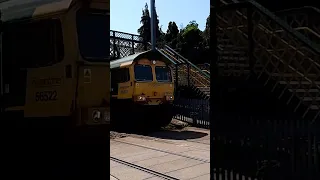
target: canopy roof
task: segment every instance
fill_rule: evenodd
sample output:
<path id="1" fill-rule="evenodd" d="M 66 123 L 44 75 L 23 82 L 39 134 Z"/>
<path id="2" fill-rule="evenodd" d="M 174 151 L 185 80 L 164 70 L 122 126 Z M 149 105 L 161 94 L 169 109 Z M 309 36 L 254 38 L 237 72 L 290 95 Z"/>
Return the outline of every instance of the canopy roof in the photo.
<path id="1" fill-rule="evenodd" d="M 146 51 L 128 56 L 123 58 L 111 61 L 110 66 L 112 68 L 118 68 L 123 64 L 129 65 L 130 64 L 143 58 L 146 58 L 150 60 L 160 60 L 167 64 L 175 64 L 175 62 L 173 61 L 161 52 L 157 50 L 149 50 L 147 51 Z"/>

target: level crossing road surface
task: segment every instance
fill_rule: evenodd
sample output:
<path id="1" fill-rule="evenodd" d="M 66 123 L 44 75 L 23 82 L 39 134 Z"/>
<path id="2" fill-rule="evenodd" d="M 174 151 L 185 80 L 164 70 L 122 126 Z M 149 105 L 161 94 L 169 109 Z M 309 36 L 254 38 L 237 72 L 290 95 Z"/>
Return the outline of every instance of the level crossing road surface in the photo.
<path id="1" fill-rule="evenodd" d="M 151 133 L 147 135 L 125 134 L 122 137 L 110 138 L 110 180 L 152 180 L 165 179 L 174 180 L 178 179 L 185 180 L 210 180 L 210 130 L 191 127 L 187 127 L 181 130 L 165 130 Z"/>

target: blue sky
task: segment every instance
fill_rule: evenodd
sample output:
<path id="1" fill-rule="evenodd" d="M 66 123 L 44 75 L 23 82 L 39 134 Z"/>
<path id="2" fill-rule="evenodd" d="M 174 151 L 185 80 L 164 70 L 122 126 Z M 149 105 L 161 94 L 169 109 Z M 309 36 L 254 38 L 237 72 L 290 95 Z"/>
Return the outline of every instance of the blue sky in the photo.
<path id="1" fill-rule="evenodd" d="M 159 26 L 163 25 L 162 26 L 162 31 L 166 32 L 169 21 L 175 21 L 179 29 L 181 25 L 186 26 L 190 21 L 194 20 L 198 23 L 201 30 L 204 30 L 205 26 L 206 20 L 210 12 L 210 0 L 155 0 L 156 9 L 159 19 Z M 150 0 L 111 0 L 110 7 L 110 21 L 111 30 L 113 30 L 136 34 L 137 34 L 137 30 L 141 25 L 140 20 L 145 3 L 147 2 L 150 10 Z"/>

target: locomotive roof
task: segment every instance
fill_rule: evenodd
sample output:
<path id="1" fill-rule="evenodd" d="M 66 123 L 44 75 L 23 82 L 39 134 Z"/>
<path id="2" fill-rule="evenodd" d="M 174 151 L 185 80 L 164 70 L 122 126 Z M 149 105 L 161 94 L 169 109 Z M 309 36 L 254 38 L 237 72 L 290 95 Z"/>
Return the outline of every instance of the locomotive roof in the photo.
<path id="1" fill-rule="evenodd" d="M 61 12 L 67 10 L 70 6 L 73 0 L 0 0 L 0 10 L 2 14 L 2 21 L 5 22 L 16 20 L 25 19 L 31 19 L 31 18 L 39 16 L 48 14 Z"/>
<path id="2" fill-rule="evenodd" d="M 175 62 L 173 61 L 167 56 L 161 52 L 157 50 L 149 50 L 147 51 L 146 51 L 128 56 L 123 58 L 111 61 L 110 64 L 111 69 L 114 68 L 119 68 L 121 65 L 122 64 L 126 63 L 131 64 L 136 61 L 141 59 L 144 58 L 155 60 L 160 60 L 167 64 L 175 64 Z"/>

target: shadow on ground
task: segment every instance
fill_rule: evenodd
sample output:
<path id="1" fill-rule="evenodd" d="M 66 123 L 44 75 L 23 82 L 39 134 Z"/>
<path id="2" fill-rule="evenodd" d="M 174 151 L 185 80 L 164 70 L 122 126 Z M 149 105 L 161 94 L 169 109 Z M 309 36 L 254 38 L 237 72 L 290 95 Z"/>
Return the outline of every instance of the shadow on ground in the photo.
<path id="1" fill-rule="evenodd" d="M 147 136 L 163 139 L 183 140 L 194 139 L 196 139 L 204 137 L 208 135 L 208 133 L 193 131 L 185 130 L 187 131 L 179 131 L 165 130 L 164 130 L 156 132 L 148 133 Z"/>
<path id="2" fill-rule="evenodd" d="M 189 124 L 181 121 L 175 120 L 173 120 L 169 125 L 163 128 L 159 129 L 153 129 L 149 127 L 138 126 L 132 127 L 125 126 L 121 126 L 115 127 L 117 126 L 111 126 L 111 130 L 120 133 L 125 133 L 141 135 L 146 136 L 163 139 L 182 140 L 194 139 L 198 139 L 209 135 L 208 133 L 189 130 L 185 129 L 185 128 L 189 126 Z"/>

